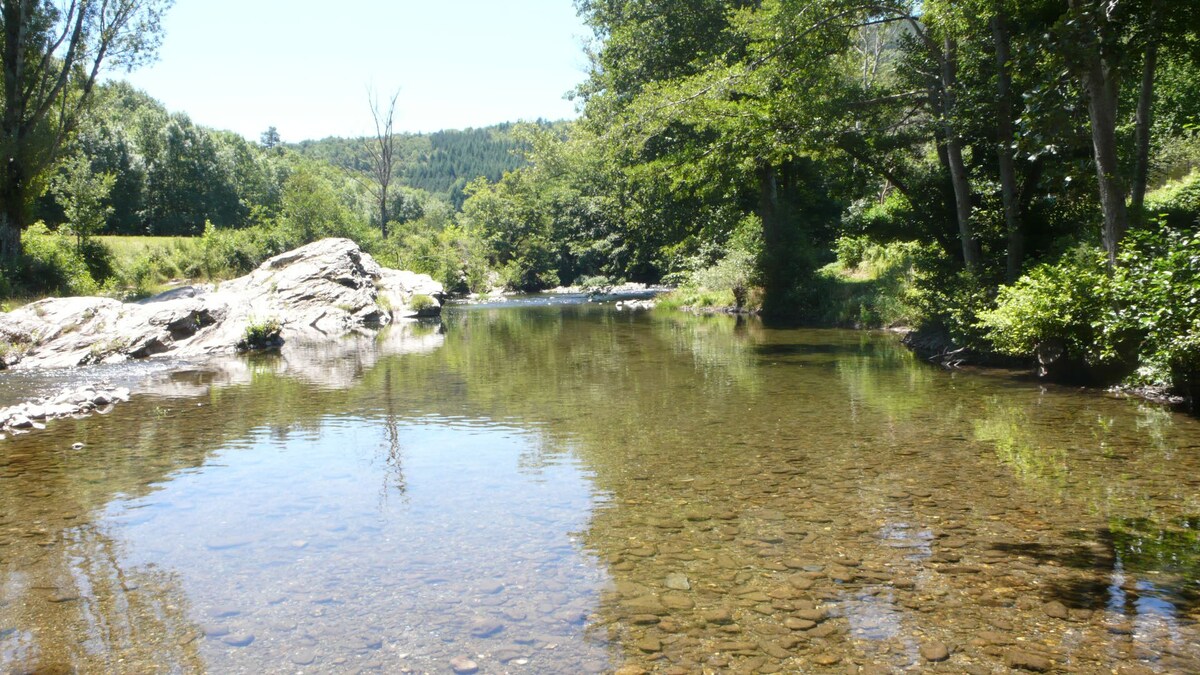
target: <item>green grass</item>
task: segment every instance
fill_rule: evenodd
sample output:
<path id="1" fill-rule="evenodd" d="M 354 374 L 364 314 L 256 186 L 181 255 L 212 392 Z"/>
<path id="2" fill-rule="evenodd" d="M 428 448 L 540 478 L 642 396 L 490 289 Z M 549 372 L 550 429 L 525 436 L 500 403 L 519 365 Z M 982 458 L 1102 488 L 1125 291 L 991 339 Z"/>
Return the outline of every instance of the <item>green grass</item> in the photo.
<path id="1" fill-rule="evenodd" d="M 114 263 L 118 267 L 128 264 L 141 255 L 156 250 L 162 250 L 169 251 L 178 246 L 185 245 L 184 242 L 197 241 L 195 237 L 171 236 L 158 237 L 154 236 L 129 236 L 107 235 L 92 238 L 103 244 L 113 253 Z"/>
<path id="2" fill-rule="evenodd" d="M 713 291 L 691 287 L 682 287 L 659 297 L 657 307 L 667 310 L 686 308 L 718 308 L 733 307 L 735 303 L 732 291 L 728 290 L 721 290 Z"/>
<path id="3" fill-rule="evenodd" d="M 910 300 L 912 285 L 914 244 L 894 243 L 883 246 L 863 241 L 858 249 L 847 253 L 848 246 L 839 241 L 839 260 L 820 269 L 812 282 L 820 285 L 814 319 L 820 324 L 866 328 L 910 326 L 915 323 L 917 313 Z"/>

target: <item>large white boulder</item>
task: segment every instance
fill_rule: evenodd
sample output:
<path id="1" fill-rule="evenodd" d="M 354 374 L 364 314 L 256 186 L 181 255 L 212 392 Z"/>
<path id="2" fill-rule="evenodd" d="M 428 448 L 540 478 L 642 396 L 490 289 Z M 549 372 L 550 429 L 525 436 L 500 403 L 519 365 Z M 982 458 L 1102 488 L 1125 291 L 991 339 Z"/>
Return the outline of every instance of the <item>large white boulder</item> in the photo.
<path id="1" fill-rule="evenodd" d="M 383 268 L 349 239 L 325 239 L 269 259 L 249 275 L 213 286 L 177 290 L 137 303 L 122 303 L 108 298 L 57 298 L 38 301 L 0 316 L 0 365 L 15 368 L 64 367 L 168 354 L 187 356 L 235 351 L 252 323 L 280 322 L 282 340 L 327 340 L 388 324 L 394 319 L 438 312 L 443 286 L 426 275 Z M 420 313 L 412 307 L 414 295 L 428 296 Z"/>

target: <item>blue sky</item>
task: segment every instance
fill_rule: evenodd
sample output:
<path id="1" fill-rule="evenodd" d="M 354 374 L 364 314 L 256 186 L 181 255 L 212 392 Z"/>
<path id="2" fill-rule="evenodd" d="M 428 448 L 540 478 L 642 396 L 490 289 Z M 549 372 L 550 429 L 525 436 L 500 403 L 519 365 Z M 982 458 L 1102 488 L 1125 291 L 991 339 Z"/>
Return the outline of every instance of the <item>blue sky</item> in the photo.
<path id="1" fill-rule="evenodd" d="M 269 126 L 276 126 L 285 141 L 368 134 L 372 129 L 367 97 L 368 87 L 384 94 L 399 89 L 396 130 L 424 132 L 538 118 L 557 119 L 575 117 L 574 104 L 562 96 L 584 78 L 587 65 L 582 46 L 589 33 L 576 15 L 572 0 L 521 0 L 520 4 L 485 0 L 339 0 L 176 0 L 165 21 L 166 33 L 157 63 L 123 76 L 174 111 L 187 112 L 198 124 L 236 131 L 253 140 Z"/>

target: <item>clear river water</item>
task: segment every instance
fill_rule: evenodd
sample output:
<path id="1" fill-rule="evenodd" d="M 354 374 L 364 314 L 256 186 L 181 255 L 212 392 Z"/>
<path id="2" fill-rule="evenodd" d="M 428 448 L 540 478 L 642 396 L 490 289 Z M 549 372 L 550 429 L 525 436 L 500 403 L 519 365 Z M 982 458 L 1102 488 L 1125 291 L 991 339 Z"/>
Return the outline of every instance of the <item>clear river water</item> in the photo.
<path id="1" fill-rule="evenodd" d="M 135 380 L 133 399 L 103 415 L 49 423 L 47 429 L 0 441 L 0 672 L 63 673 L 458 672 L 503 673 L 790 673 L 995 672 L 1200 673 L 1200 421 L 1152 404 L 990 373 L 945 371 L 916 360 L 894 336 L 851 331 L 771 329 L 754 320 L 639 311 L 559 301 L 449 308 L 440 324 L 409 324 L 333 345 L 288 345 L 281 355 L 37 376 L 0 374 L 0 399 L 70 379 L 102 377 Z"/>

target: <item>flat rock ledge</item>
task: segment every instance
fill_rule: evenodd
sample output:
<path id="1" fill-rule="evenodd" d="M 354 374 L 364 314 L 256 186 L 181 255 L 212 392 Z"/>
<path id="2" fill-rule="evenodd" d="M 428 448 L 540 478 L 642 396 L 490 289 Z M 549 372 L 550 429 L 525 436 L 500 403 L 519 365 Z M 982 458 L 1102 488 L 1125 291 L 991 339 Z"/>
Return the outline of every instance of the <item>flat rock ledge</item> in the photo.
<path id="1" fill-rule="evenodd" d="M 367 332 L 396 320 L 439 314 L 444 288 L 427 275 L 384 268 L 349 239 L 332 238 L 319 241 L 269 259 L 249 275 L 215 285 L 185 287 L 136 303 L 123 303 L 107 297 L 50 298 L 0 315 L 0 369 L 62 368 L 166 355 L 191 357 L 236 351 L 249 326 L 276 320 L 281 326 L 281 340 L 334 340 L 350 333 Z"/>
<path id="2" fill-rule="evenodd" d="M 93 384 L 65 390 L 58 394 L 0 409 L 0 441 L 8 435 L 16 435 L 43 428 L 47 420 L 84 416 L 94 412 L 105 412 L 118 403 L 128 401 L 131 392 L 126 388 L 102 384 Z"/>

